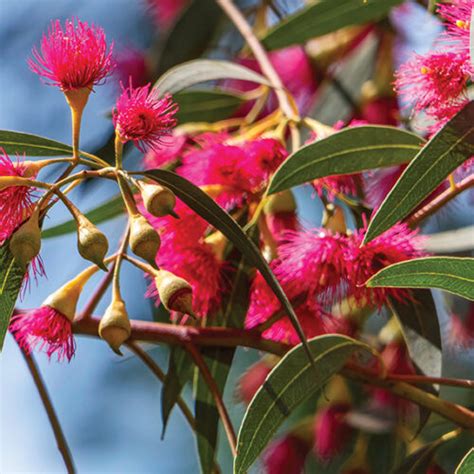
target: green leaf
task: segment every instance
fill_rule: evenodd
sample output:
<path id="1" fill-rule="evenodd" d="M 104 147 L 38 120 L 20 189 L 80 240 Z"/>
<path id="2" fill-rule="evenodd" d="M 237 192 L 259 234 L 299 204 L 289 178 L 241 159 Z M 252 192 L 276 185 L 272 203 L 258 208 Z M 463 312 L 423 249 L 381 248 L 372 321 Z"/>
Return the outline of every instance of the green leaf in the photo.
<path id="1" fill-rule="evenodd" d="M 261 75 L 243 66 L 229 61 L 204 59 L 198 59 L 177 65 L 169 70 L 158 79 L 154 86 L 160 95 L 167 93 L 175 93 L 196 84 L 208 81 L 223 79 L 238 79 L 268 85 L 268 81 Z"/>
<path id="2" fill-rule="evenodd" d="M 369 279 L 367 283 L 367 287 L 423 288 L 436 288 L 444 290 L 470 300 L 474 300 L 474 258 L 442 257 L 427 257 L 401 262 L 385 268 Z"/>
<path id="3" fill-rule="evenodd" d="M 418 153 L 423 140 L 417 135 L 393 127 L 375 126 L 363 126 L 359 127 L 348 128 L 326 138 L 303 147 L 288 157 L 275 173 L 269 187 L 269 193 L 272 194 L 315 179 L 327 176 L 354 173 L 376 168 L 396 165 L 408 162 Z"/>
<path id="4" fill-rule="evenodd" d="M 72 148 L 65 144 L 46 138 L 40 136 L 12 131 L 2 130 L 0 132 L 0 147 L 4 149 L 6 153 L 11 154 L 17 153 L 29 156 L 57 156 L 72 155 Z"/>
<path id="5" fill-rule="evenodd" d="M 213 226 L 224 234 L 247 259 L 248 264 L 255 266 L 260 272 L 288 314 L 293 325 L 309 356 L 309 350 L 304 333 L 292 306 L 266 261 L 255 244 L 242 229 L 235 220 L 216 203 L 202 190 L 184 178 L 172 172 L 165 170 L 157 169 L 145 172 L 130 172 L 130 174 L 143 175 L 164 185 L 171 189 L 182 201 Z"/>
<path id="6" fill-rule="evenodd" d="M 285 19 L 268 32 L 262 41 L 268 49 L 278 49 L 295 44 L 300 44 L 312 38 L 324 35 L 350 25 L 358 25 L 382 19 L 389 12 L 391 8 L 403 2 L 403 0 L 325 0 L 310 5 Z"/>
<path id="7" fill-rule="evenodd" d="M 116 195 L 108 201 L 94 209 L 86 213 L 85 215 L 92 223 L 97 224 L 101 223 L 118 216 L 124 212 L 124 204 L 121 195 Z M 74 219 L 62 223 L 50 228 L 46 229 L 42 232 L 42 237 L 47 238 L 56 237 L 76 231 L 77 225 Z"/>
<path id="8" fill-rule="evenodd" d="M 216 32 L 223 13 L 214 0 L 193 0 L 185 10 L 172 28 L 164 42 L 160 48 L 159 60 L 156 77 L 158 77 L 166 71 L 171 68 L 186 61 L 200 57 L 209 47 Z"/>
<path id="9" fill-rule="evenodd" d="M 215 406 L 213 397 L 202 377 L 199 375 L 197 382 L 195 411 L 196 421 L 197 443 L 202 472 L 211 472 L 215 462 L 219 421 L 219 415 Z M 250 284 L 248 275 L 249 269 L 238 251 L 239 257 L 226 259 L 229 263 L 229 268 L 233 269 L 238 266 L 234 276 L 228 275 L 229 280 L 233 280 L 232 289 L 223 305 L 224 313 L 220 325 L 227 327 L 242 328 L 248 308 Z M 203 353 L 207 365 L 211 373 L 218 383 L 219 389 L 223 393 L 235 352 L 235 348 L 205 348 Z"/>
<path id="10" fill-rule="evenodd" d="M 161 400 L 161 407 L 163 427 L 162 432 L 162 438 L 164 438 L 165 433 L 170 414 L 180 395 L 185 384 L 191 379 L 193 368 L 193 362 L 185 349 L 179 346 L 174 346 L 170 349 L 168 370 L 162 385 Z"/>
<path id="11" fill-rule="evenodd" d="M 263 385 L 256 394 L 250 404 L 244 417 L 239 434 L 234 469 L 235 474 L 245 474 L 271 439 L 273 435 L 283 422 L 302 402 L 322 388 L 329 378 L 341 369 L 353 353 L 361 349 L 370 353 L 370 348 L 366 345 L 348 337 L 337 335 L 324 335 L 310 340 L 309 344 L 316 371 L 307 358 L 302 345 L 298 345 L 286 354 L 268 376 Z"/>
<path id="12" fill-rule="evenodd" d="M 9 242 L 7 239 L 0 248 L 0 351 L 2 350 L 5 337 L 15 305 L 17 299 L 24 279 L 25 273 L 15 262 L 13 257 L 9 250 Z"/>
<path id="13" fill-rule="evenodd" d="M 193 90 L 193 91 L 178 92 L 173 98 L 179 105 L 179 110 L 177 114 L 178 122 L 181 124 L 189 122 L 212 122 L 225 119 L 232 115 L 244 101 L 237 95 L 216 91 Z"/>
<path id="14" fill-rule="evenodd" d="M 431 464 L 436 451 L 444 442 L 441 438 L 426 445 L 409 455 L 391 474 L 426 474 Z"/>
<path id="15" fill-rule="evenodd" d="M 474 448 L 472 448 L 466 455 L 462 460 L 455 472 L 455 474 L 472 474 L 474 471 Z"/>
<path id="16" fill-rule="evenodd" d="M 474 154 L 474 101 L 471 101 L 442 128 L 423 148 L 406 169 L 381 205 L 369 224 L 364 243 L 368 242 L 376 237 L 404 218 L 444 181 L 446 177 L 466 160 Z"/>

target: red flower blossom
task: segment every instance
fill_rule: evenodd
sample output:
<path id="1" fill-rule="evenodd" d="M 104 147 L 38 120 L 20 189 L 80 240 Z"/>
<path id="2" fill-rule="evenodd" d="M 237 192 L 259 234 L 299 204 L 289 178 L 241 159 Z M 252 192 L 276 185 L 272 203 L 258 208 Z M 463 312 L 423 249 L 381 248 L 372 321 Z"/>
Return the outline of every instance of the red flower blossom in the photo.
<path id="1" fill-rule="evenodd" d="M 11 186 L 4 188 L 0 188 L 0 245 L 4 242 L 21 223 L 26 218 L 32 203 L 32 196 L 33 188 L 25 186 Z M 25 176 L 27 169 L 25 165 L 18 160 L 15 164 L 4 150 L 0 148 L 0 177 L 5 176 L 12 176 L 21 177 Z"/>
<path id="2" fill-rule="evenodd" d="M 473 72 L 468 56 L 449 52 L 433 52 L 426 55 L 414 55 L 411 60 L 401 66 L 396 75 L 396 89 L 416 112 L 425 111 L 429 115 L 439 120 L 450 118 L 468 102 L 466 91 L 466 85 Z"/>
<path id="3" fill-rule="evenodd" d="M 474 303 L 470 303 L 468 313 L 463 321 L 458 315 L 451 315 L 451 324 L 449 337 L 448 341 L 451 346 L 465 348 L 474 347 Z"/>
<path id="4" fill-rule="evenodd" d="M 470 30 L 471 17 L 474 6 L 474 0 L 457 0 L 452 2 L 439 4 L 437 10 L 441 17 L 445 19 L 447 31 L 443 38 L 461 54 L 469 54 Z"/>
<path id="5" fill-rule="evenodd" d="M 222 187 L 216 198 L 217 202 L 227 208 L 241 204 L 247 196 L 259 191 L 271 175 L 286 157 L 287 153 L 279 141 L 268 138 L 261 138 L 256 140 L 234 144 L 222 143 L 223 135 L 208 134 L 200 138 L 201 149 L 194 149 L 185 154 L 182 166 L 178 168 L 177 172 L 197 185 L 221 185 Z"/>
<path id="6" fill-rule="evenodd" d="M 112 45 L 108 51 L 103 29 L 78 20 L 66 20 L 64 29 L 62 28 L 59 19 L 51 22 L 48 33 L 43 36 L 39 50 L 34 46 L 32 53 L 32 58 L 28 60 L 29 67 L 49 84 L 60 87 L 63 91 L 67 91 L 93 87 L 101 82 L 111 71 L 113 66 L 112 57 Z"/>
<path id="7" fill-rule="evenodd" d="M 392 264 L 415 258 L 422 257 L 428 255 L 423 250 L 424 237 L 419 235 L 417 230 L 410 230 L 406 224 L 397 224 L 387 231 L 361 247 L 366 230 L 365 228 L 357 231 L 348 239 L 347 253 L 349 282 L 351 287 L 350 291 L 358 302 L 368 301 L 380 307 L 385 303 L 388 297 L 392 297 L 400 301 L 410 297 L 409 290 L 397 288 L 368 288 L 364 286 L 365 282 L 381 269 Z"/>
<path id="8" fill-rule="evenodd" d="M 131 81 L 128 88 L 122 87 L 123 91 L 116 104 L 116 107 L 113 112 L 113 122 L 122 142 L 133 141 L 136 146 L 140 151 L 144 152 L 148 149 L 154 149 L 159 148 L 162 143 L 162 138 L 171 133 L 171 129 L 176 125 L 175 115 L 178 109 L 177 104 L 173 102 L 170 94 L 158 99 L 156 90 L 150 90 L 150 84 L 143 87 L 133 88 Z"/>
<path id="9" fill-rule="evenodd" d="M 294 434 L 289 434 L 271 443 L 265 451 L 263 455 L 263 462 L 266 474 L 299 474 L 303 472 L 306 459 L 309 452 L 309 446 L 304 440 Z"/>
<path id="10" fill-rule="evenodd" d="M 315 427 L 314 434 L 315 438 L 314 445 L 314 450 L 319 459 L 325 461 L 329 461 L 343 450 L 345 445 L 349 440 L 352 434 L 352 429 L 345 423 L 345 418 L 350 408 L 350 405 L 342 403 L 330 405 L 319 410 L 315 419 Z"/>
<path id="11" fill-rule="evenodd" d="M 12 334 L 22 349 L 28 354 L 35 349 L 45 352 L 50 359 L 55 352 L 57 355 L 57 360 L 60 362 L 66 359 L 70 362 L 75 352 L 75 343 L 70 320 L 60 312 L 49 306 L 41 306 L 41 307 L 25 313 L 21 313 L 14 316 L 10 323 L 9 329 Z"/>
<path id="12" fill-rule="evenodd" d="M 274 266 L 275 274 L 284 286 L 289 298 L 295 298 L 305 294 L 308 300 L 319 299 L 324 305 L 333 305 L 335 301 L 341 299 L 346 286 L 347 272 L 345 249 L 347 245 L 347 238 L 341 234 L 333 233 L 325 229 L 316 229 L 312 231 L 290 231 L 284 234 L 278 249 L 279 257 Z"/>
<path id="13" fill-rule="evenodd" d="M 163 167 L 178 159 L 185 148 L 187 140 L 187 136 L 183 135 L 172 134 L 166 137 L 164 137 L 158 147 L 148 150 L 144 157 L 144 164 L 146 169 L 151 169 Z"/>
<path id="14" fill-rule="evenodd" d="M 237 398 L 248 405 L 251 401 L 256 393 L 263 384 L 272 367 L 266 359 L 262 359 L 251 366 L 239 379 L 236 391 Z"/>
<path id="15" fill-rule="evenodd" d="M 130 80 L 138 86 L 143 86 L 147 84 L 148 80 L 148 67 L 145 53 L 138 49 L 127 47 L 117 52 L 114 56 L 116 67 L 114 71 L 114 76 L 119 84 L 122 83 L 129 83 Z"/>

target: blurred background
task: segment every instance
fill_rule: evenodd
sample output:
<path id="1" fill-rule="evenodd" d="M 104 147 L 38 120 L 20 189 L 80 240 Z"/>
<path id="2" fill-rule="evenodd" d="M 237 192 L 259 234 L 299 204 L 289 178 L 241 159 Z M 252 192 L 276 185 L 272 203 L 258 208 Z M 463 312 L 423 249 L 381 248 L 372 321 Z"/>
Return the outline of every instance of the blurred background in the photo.
<path id="1" fill-rule="evenodd" d="M 49 363 L 45 355 L 38 355 L 37 359 L 80 473 L 199 473 L 194 439 L 180 412 L 174 411 L 168 426 L 166 439 L 161 441 L 160 385 L 151 373 L 126 350 L 123 358 L 119 358 L 101 341 L 77 337 L 77 354 L 70 364 Z M 155 27 L 146 9 L 145 0 L 83 0 L 79 2 L 51 0 L 0 0 L 0 128 L 27 132 L 70 143 L 69 111 L 63 96 L 56 88 L 43 85 L 27 67 L 26 60 L 33 46 L 38 44 L 51 19 L 63 20 L 74 16 L 103 27 L 109 42 L 114 40 L 116 49 L 127 47 L 148 48 L 152 43 Z M 64 467 L 44 411 L 26 366 L 13 339 L 8 335 L 0 359 L 0 472 L 5 473 L 47 473 L 64 472 Z M 85 266 L 75 251 L 75 234 L 59 238 L 44 240 L 42 253 L 47 275 L 25 295 L 20 306 L 25 308 L 38 307 L 46 296 Z M 101 144 L 112 129 L 107 115 L 117 94 L 118 85 L 110 80 L 107 85 L 99 87 L 90 99 L 83 118 L 82 148 L 92 150 Z M 124 294 L 131 316 L 140 319 L 151 318 L 150 302 L 142 297 L 147 285 L 141 275 L 126 264 Z M 414 15 L 412 27 L 403 24 L 400 31 L 406 51 L 426 49 L 440 26 Z M 426 230 L 430 232 L 473 224 L 466 196 L 462 196 L 452 211 L 432 219 Z M 233 388 L 238 374 L 257 357 L 252 351 L 240 350 L 228 383 L 225 398 L 237 427 L 243 413 L 243 407 L 233 402 Z M 309 225 L 318 225 L 322 216 L 319 201 L 311 198 L 308 190 L 300 190 L 297 195 L 302 216 Z M 83 210 L 90 209 L 114 194 L 113 188 L 94 186 L 76 196 Z M 444 371 L 451 376 L 474 377 L 461 368 L 473 353 L 466 350 L 462 353 L 448 352 Z M 124 228 L 121 217 L 100 226 L 110 239 L 112 249 Z M 231 472 L 230 454 L 224 440 L 221 444 L 219 459 L 224 473 Z M 168 365 L 166 348 L 148 348 L 163 369 Z M 68 216 L 57 205 L 46 226 L 61 222 Z M 438 294 L 441 326 L 447 332 L 448 319 Z M 291 9 L 301 2 L 285 1 L 285 8 Z M 101 313 L 107 304 L 106 297 L 96 313 Z M 85 295 L 92 290 L 97 280 L 92 280 Z M 189 402 L 191 393 L 184 393 Z"/>

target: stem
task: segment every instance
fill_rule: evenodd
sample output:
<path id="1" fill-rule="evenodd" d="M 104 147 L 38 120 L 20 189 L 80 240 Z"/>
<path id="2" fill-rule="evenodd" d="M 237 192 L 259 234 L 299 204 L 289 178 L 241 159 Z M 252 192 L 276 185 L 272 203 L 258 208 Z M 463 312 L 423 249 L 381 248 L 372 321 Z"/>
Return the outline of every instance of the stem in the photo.
<path id="1" fill-rule="evenodd" d="M 420 222 L 437 211 L 447 203 L 464 191 L 474 186 L 474 175 L 473 173 L 456 184 L 454 188 L 449 188 L 440 194 L 422 208 L 410 216 L 405 222 L 411 227 L 417 226 Z"/>
<path id="2" fill-rule="evenodd" d="M 224 11 L 242 35 L 248 44 L 261 68 L 262 72 L 266 77 L 275 91 L 281 110 L 290 119 L 298 121 L 298 114 L 294 109 L 290 101 L 287 93 L 280 78 L 269 59 L 267 53 L 253 31 L 251 27 L 242 13 L 234 4 L 232 0 L 216 0 L 216 2 Z"/>
<path id="3" fill-rule="evenodd" d="M 388 380 L 401 381 L 411 384 L 425 384 L 429 385 L 434 384 L 442 385 L 453 386 L 472 389 L 474 386 L 474 380 L 464 379 L 457 379 L 438 377 L 432 377 L 419 375 L 401 374 L 390 374 L 386 377 Z"/>
<path id="4" fill-rule="evenodd" d="M 70 450 L 55 410 L 50 398 L 45 384 L 38 367 L 32 355 L 26 353 L 20 348 L 22 354 L 35 384 L 44 407 L 55 437 L 58 449 L 62 457 L 67 470 L 68 474 L 74 474 L 76 471 Z"/>
<path id="5" fill-rule="evenodd" d="M 193 344 L 186 344 L 185 347 L 192 357 L 200 371 L 213 397 L 225 430 L 231 451 L 234 458 L 236 457 L 237 453 L 236 447 L 237 441 L 234 429 L 227 410 L 224 404 L 218 387 L 214 378 L 210 372 L 208 366 L 200 353 Z"/>
<path id="6" fill-rule="evenodd" d="M 142 360 L 142 361 L 159 380 L 162 384 L 165 380 L 165 374 L 155 361 L 134 341 L 130 341 L 125 344 L 134 354 Z M 194 418 L 189 408 L 186 403 L 181 396 L 178 396 L 176 402 L 193 431 L 197 430 L 196 429 L 196 423 Z"/>

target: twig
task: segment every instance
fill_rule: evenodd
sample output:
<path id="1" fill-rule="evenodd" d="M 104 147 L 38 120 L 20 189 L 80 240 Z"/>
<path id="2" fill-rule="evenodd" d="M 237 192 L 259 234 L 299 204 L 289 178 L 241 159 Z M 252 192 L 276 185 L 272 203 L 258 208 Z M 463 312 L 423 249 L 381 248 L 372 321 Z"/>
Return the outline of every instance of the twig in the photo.
<path id="1" fill-rule="evenodd" d="M 267 53 L 253 31 L 251 27 L 242 13 L 234 4 L 232 0 L 216 0 L 216 2 L 224 11 L 242 35 L 253 53 L 263 73 L 269 81 L 277 96 L 281 110 L 289 119 L 297 119 L 297 114 L 293 108 L 286 91 L 280 78 L 269 59 Z"/>
<path id="2" fill-rule="evenodd" d="M 456 184 L 454 188 L 449 188 L 440 194 L 422 208 L 410 216 L 405 222 L 410 226 L 416 226 L 421 221 L 434 213 L 447 203 L 465 190 L 474 186 L 474 174 L 472 174 Z"/>
<path id="3" fill-rule="evenodd" d="M 159 380 L 159 381 L 163 383 L 165 379 L 166 375 L 154 360 L 150 356 L 147 352 L 142 349 L 139 344 L 134 341 L 130 341 L 125 344 L 137 357 L 139 357 L 142 361 Z M 186 403 L 182 398 L 183 397 L 178 396 L 176 402 L 177 404 L 191 428 L 195 431 L 196 427 L 196 423 L 194 418 L 191 412 Z"/>
<path id="4" fill-rule="evenodd" d="M 227 410 L 224 404 L 218 387 L 205 361 L 200 353 L 193 344 L 186 344 L 184 348 L 189 352 L 200 371 L 214 399 L 218 411 L 224 427 L 231 450 L 233 456 L 236 457 L 237 453 L 236 446 L 237 441 L 234 429 Z"/>
<path id="5" fill-rule="evenodd" d="M 70 449 L 67 442 L 58 418 L 50 398 L 45 384 L 38 367 L 32 355 L 27 353 L 20 348 L 20 350 L 24 358 L 34 382 L 44 407 L 55 437 L 58 449 L 64 461 L 68 474 L 73 474 L 76 472 Z"/>

